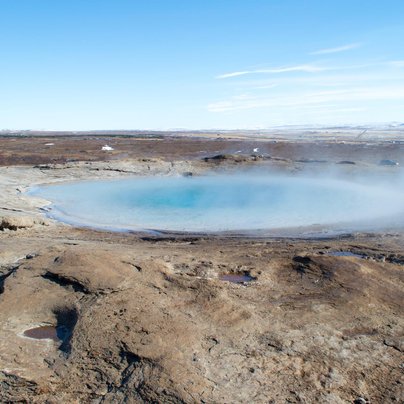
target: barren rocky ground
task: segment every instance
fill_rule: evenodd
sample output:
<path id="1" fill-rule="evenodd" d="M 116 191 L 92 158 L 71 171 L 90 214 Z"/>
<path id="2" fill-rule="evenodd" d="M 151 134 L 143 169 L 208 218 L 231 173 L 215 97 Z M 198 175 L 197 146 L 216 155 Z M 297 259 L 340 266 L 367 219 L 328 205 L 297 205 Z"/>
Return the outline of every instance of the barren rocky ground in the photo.
<path id="1" fill-rule="evenodd" d="M 27 185 L 85 178 L 109 178 L 137 174 L 183 174 L 250 166 L 295 171 L 342 167 L 345 174 L 377 170 L 382 175 L 394 175 L 402 166 L 385 167 L 378 164 L 386 158 L 403 164 L 403 145 L 397 144 L 262 142 L 258 145 L 250 140 L 169 139 L 93 138 L 0 138 L 0 293 L 0 402 L 95 403 L 109 402 L 234 403 L 238 402 L 275 403 L 374 403 L 403 402 L 403 370 L 404 233 L 399 229 L 376 233 L 353 233 L 322 239 L 169 235 L 118 233 L 75 228 L 46 219 L 38 209 L 45 202 L 25 196 Z M 30 338 L 28 330 L 40 328 L 46 334 L 53 330 L 54 335 L 44 339 Z M 231 274 L 249 276 L 250 282 L 232 283 L 222 276 Z M 109 154 L 99 150 L 106 142 L 116 149 Z M 260 153 L 251 152 L 258 146 Z"/>

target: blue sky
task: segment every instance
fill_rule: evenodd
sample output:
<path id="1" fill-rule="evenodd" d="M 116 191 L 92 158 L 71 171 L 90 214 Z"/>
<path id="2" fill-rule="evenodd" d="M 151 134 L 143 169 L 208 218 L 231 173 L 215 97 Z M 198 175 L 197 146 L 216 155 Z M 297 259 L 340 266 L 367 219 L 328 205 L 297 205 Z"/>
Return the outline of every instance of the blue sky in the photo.
<path id="1" fill-rule="evenodd" d="M 329 0 L 193 0 L 0 0 L 0 129 L 37 129 L 84 130 L 99 129 L 258 128 L 298 124 L 350 124 L 404 121 L 404 0 Z"/>

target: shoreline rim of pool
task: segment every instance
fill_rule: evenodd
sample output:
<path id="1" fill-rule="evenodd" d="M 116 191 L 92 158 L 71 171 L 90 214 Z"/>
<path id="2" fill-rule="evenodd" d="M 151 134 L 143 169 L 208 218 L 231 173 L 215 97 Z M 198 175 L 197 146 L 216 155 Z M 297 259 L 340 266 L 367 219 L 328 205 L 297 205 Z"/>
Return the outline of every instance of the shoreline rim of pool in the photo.
<path id="1" fill-rule="evenodd" d="M 126 186 L 131 182 L 138 185 L 145 181 L 149 184 L 155 181 L 193 183 L 220 179 L 231 180 L 241 178 L 245 185 L 246 181 L 260 185 L 265 185 L 268 179 L 296 184 L 302 185 L 313 184 L 325 180 L 314 177 L 294 177 L 286 175 L 262 176 L 254 177 L 242 175 L 215 174 L 190 177 L 172 176 L 134 176 L 110 179 L 95 179 L 64 181 L 57 183 L 38 184 L 31 187 L 26 191 L 29 196 L 38 197 L 47 202 L 40 210 L 48 217 L 57 221 L 79 228 L 126 233 L 135 233 L 159 236 L 169 236 L 182 237 L 187 236 L 204 237 L 208 236 L 239 237 L 270 237 L 323 238 L 334 237 L 357 232 L 377 232 L 404 228 L 404 222 L 397 220 L 398 215 L 404 212 L 404 193 L 400 191 L 376 187 L 339 179 L 326 179 L 327 183 L 321 183 L 322 191 L 329 188 L 333 190 L 345 187 L 351 190 L 355 187 L 374 196 L 381 190 L 390 193 L 392 197 L 399 197 L 403 202 L 403 208 L 397 212 L 397 203 L 393 204 L 396 210 L 391 214 L 384 212 L 376 217 L 345 220 L 328 220 L 317 222 L 295 224 L 288 223 L 279 226 L 273 225 L 256 226 L 252 224 L 247 227 L 234 224 L 228 228 L 212 228 L 211 224 L 201 228 L 173 228 L 169 225 L 141 225 L 130 223 L 115 222 L 113 217 L 114 223 L 106 221 L 100 220 L 99 214 L 95 220 L 70 211 L 46 191 L 74 187 L 92 186 L 96 185 L 105 187 L 118 184 Z M 354 191 L 359 195 L 359 191 Z"/>

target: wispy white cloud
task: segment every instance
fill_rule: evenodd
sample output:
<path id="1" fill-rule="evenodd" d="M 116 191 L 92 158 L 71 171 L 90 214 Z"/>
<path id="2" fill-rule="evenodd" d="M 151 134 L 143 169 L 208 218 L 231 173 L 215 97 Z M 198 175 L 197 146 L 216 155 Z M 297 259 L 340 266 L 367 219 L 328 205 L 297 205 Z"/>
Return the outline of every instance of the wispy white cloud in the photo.
<path id="1" fill-rule="evenodd" d="M 215 77 L 217 79 L 221 79 L 234 77 L 241 76 L 248 74 L 254 73 L 259 71 L 238 71 L 236 72 L 228 73 L 220 75 Z"/>
<path id="2" fill-rule="evenodd" d="M 317 55 L 330 54 L 342 52 L 358 48 L 361 46 L 361 43 L 350 43 L 352 44 L 347 44 L 342 46 L 330 48 L 322 49 L 315 51 L 311 52 L 310 55 Z"/>
<path id="3" fill-rule="evenodd" d="M 226 112 L 262 108 L 282 108 L 297 107 L 304 108 L 312 106 L 329 105 L 338 105 L 342 108 L 346 108 L 346 103 L 357 102 L 364 102 L 386 100 L 404 100 L 404 86 L 393 86 L 395 87 L 354 88 L 332 91 L 293 93 L 281 96 L 263 97 L 251 97 L 245 98 L 233 97 L 229 100 L 212 103 L 207 107 L 210 112 Z"/>
<path id="4" fill-rule="evenodd" d="M 248 100 L 256 98 L 254 96 L 250 94 L 245 93 L 243 94 L 237 95 L 233 97 L 233 99 L 238 100 Z"/>
<path id="5" fill-rule="evenodd" d="M 338 113 L 357 112 L 362 112 L 367 110 L 367 108 L 361 107 L 354 107 L 350 108 L 345 108 L 331 109 L 327 112 Z"/>
<path id="6" fill-rule="evenodd" d="M 397 66 L 401 67 L 404 61 L 387 61 L 389 62 L 366 63 L 347 65 L 335 66 L 337 65 L 329 66 L 321 66 L 314 64 L 303 64 L 299 65 L 282 67 L 267 69 L 259 69 L 239 71 L 232 72 L 219 75 L 214 78 L 218 79 L 225 79 L 235 77 L 248 75 L 265 74 L 278 74 L 292 72 L 314 73 L 330 71 L 353 70 L 363 69 L 368 68 L 388 65 L 393 66 Z"/>
<path id="7" fill-rule="evenodd" d="M 291 72 L 303 72 L 310 73 L 321 72 L 329 69 L 327 68 L 318 66 L 310 64 L 302 64 L 304 65 L 299 65 L 286 67 L 282 67 L 269 69 L 262 69 L 239 71 L 222 74 L 216 77 L 216 79 L 223 79 L 235 77 L 240 76 L 255 74 L 275 74 Z"/>
<path id="8" fill-rule="evenodd" d="M 400 68 L 404 67 L 404 60 L 398 60 L 394 61 L 390 61 L 389 64 L 394 67 L 398 67 Z"/>
<path id="9" fill-rule="evenodd" d="M 269 84 L 264 84 L 253 87 L 250 87 L 254 90 L 265 90 L 275 88 L 279 86 L 279 83 L 267 83 Z"/>
<path id="10" fill-rule="evenodd" d="M 217 77 L 219 79 L 236 78 L 216 81 L 228 95 L 221 98 L 211 99 L 206 108 L 218 121 L 223 114 L 230 121 L 240 119 L 268 119 L 272 126 L 277 121 L 288 122 L 344 122 L 348 120 L 359 121 L 379 116 L 396 117 L 401 113 L 400 106 L 404 100 L 404 58 L 370 60 L 354 63 L 341 61 L 329 62 L 314 59 L 310 62 L 285 66 L 255 66 L 243 70 L 230 72 Z M 339 47 L 338 51 L 348 50 L 353 44 Z"/>
<path id="11" fill-rule="evenodd" d="M 248 92 L 269 89 L 281 93 L 291 88 L 304 90 L 311 87 L 314 90 L 320 87 L 330 88 L 341 87 L 354 87 L 367 85 L 370 87 L 377 85 L 383 85 L 390 86 L 394 84 L 404 84 L 404 69 L 400 68 L 399 64 L 392 65 L 391 62 L 384 62 L 376 66 L 378 69 L 366 69 L 366 66 L 362 68 L 355 66 L 336 68 L 331 71 L 331 69 L 323 74 L 307 75 L 294 75 L 296 76 L 285 75 L 273 77 L 248 77 L 243 80 L 237 81 L 237 91 L 244 92 Z M 384 69 L 384 67 L 390 67 L 397 66 L 394 71 Z M 402 66 L 404 68 L 404 60 Z M 234 82 L 231 86 L 234 87 Z M 359 72 L 354 70 L 360 70 Z"/>

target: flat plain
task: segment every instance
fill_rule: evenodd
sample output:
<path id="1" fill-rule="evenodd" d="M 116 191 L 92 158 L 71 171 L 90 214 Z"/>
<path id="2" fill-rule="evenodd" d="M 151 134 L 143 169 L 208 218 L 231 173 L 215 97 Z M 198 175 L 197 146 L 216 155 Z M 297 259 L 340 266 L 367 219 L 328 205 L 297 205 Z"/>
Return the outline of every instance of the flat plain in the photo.
<path id="1" fill-rule="evenodd" d="M 212 234 L 176 234 L 122 233 L 75 227 L 48 219 L 44 214 L 45 202 L 25 195 L 29 186 L 70 180 L 118 178 L 136 175 L 199 175 L 209 172 L 236 172 L 246 169 L 315 174 L 330 170 L 345 178 L 372 173 L 385 178 L 401 177 L 404 163 L 404 143 L 401 136 L 359 138 L 348 133 L 304 136 L 244 136 L 238 133 L 198 134 L 51 134 L 9 134 L 0 139 L 0 400 L 4 402 L 159 402 L 186 403 L 205 402 L 308 403 L 403 402 L 403 365 L 404 230 L 399 226 L 381 231 L 352 232 L 336 235 L 311 236 Z M 106 144 L 114 149 L 106 152 L 101 149 Z"/>

